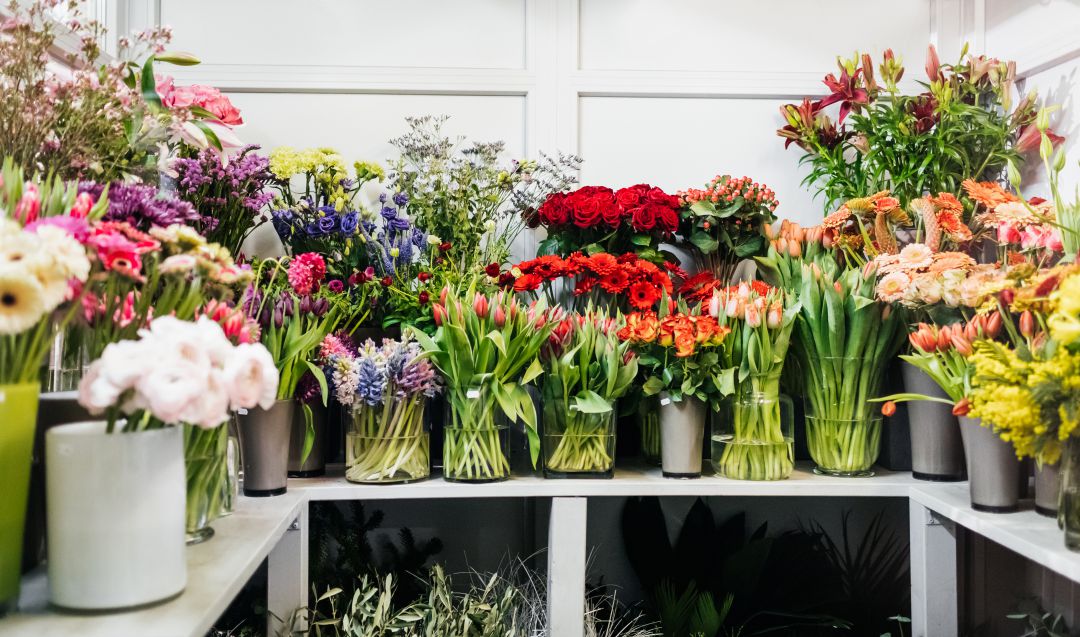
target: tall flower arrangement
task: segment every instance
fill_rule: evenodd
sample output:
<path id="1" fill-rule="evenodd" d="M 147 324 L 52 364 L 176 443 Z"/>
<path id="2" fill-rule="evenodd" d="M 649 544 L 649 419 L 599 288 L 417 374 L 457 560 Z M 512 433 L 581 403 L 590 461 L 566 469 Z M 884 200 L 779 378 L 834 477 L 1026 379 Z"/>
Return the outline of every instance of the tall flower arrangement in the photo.
<path id="1" fill-rule="evenodd" d="M 740 260 L 764 255 L 767 241 L 766 230 L 775 220 L 775 210 L 778 205 L 774 192 L 765 185 L 754 181 L 745 176 L 738 178 L 723 174 L 712 179 L 704 189 L 691 189 L 679 193 L 684 206 L 681 215 L 680 233 L 694 249 L 700 268 L 710 273 L 723 284 L 727 284 Z"/>
<path id="2" fill-rule="evenodd" d="M 354 161 L 351 172 L 343 157 L 332 148 L 295 149 L 291 147 L 277 147 L 270 153 L 268 165 L 280 195 L 272 203 L 271 221 L 287 252 L 294 255 L 309 252 L 319 253 L 326 259 L 329 271 L 334 278 L 343 279 L 362 271 L 370 264 L 369 255 L 362 245 L 361 224 L 373 233 L 376 222 L 375 216 L 360 203 L 359 196 L 365 184 L 383 179 L 385 173 L 378 164 Z"/>
<path id="3" fill-rule="evenodd" d="M 524 306 L 510 294 L 500 292 L 490 298 L 470 288 L 446 289 L 433 309 L 437 331 L 430 337 L 414 327 L 410 331 L 445 379 L 450 416 L 445 427 L 444 472 L 447 479 L 468 480 L 495 480 L 509 478 L 509 464 L 500 442 L 500 428 L 496 423 L 496 411 L 511 421 L 520 420 L 527 428 L 534 465 L 539 455 L 539 438 L 534 404 L 524 386 L 538 377 L 544 371 L 537 355 L 563 314 L 558 308 L 550 309 L 542 301 Z"/>
<path id="4" fill-rule="evenodd" d="M 614 465 L 614 422 L 616 414 L 615 401 L 629 390 L 637 374 L 637 361 L 629 343 L 618 338 L 617 333 L 622 326 L 622 317 L 614 318 L 594 310 L 581 314 L 568 316 L 556 325 L 540 354 L 544 369 L 541 380 L 544 420 L 544 465 L 546 471 L 566 474 L 610 472 Z"/>
<path id="5" fill-rule="evenodd" d="M 199 216 L 195 225 L 209 242 L 220 244 L 233 255 L 240 255 L 243 242 L 259 225 L 269 219 L 264 210 L 273 196 L 269 188 L 272 177 L 268 158 L 257 154 L 258 146 L 249 145 L 223 165 L 216 153 L 209 149 L 205 149 L 192 158 L 178 158 L 171 167 L 176 173 L 176 188 L 180 197 L 191 204 Z"/>
<path id="6" fill-rule="evenodd" d="M 807 98 L 800 103 L 780 107 L 786 125 L 777 132 L 788 146 L 794 143 L 805 152 L 800 162 L 811 169 L 802 183 L 815 187 L 829 210 L 839 202 L 865 193 L 888 189 L 907 202 L 926 192 L 960 194 L 960 182 L 965 178 L 995 182 L 1009 164 L 1017 166 L 1039 145 L 1039 131 L 1034 127 L 1037 95 L 1031 94 L 1014 104 L 1015 63 L 968 54 L 966 45 L 956 63 L 941 63 L 933 45 L 927 51 L 926 79 L 920 83 L 924 91 L 916 95 L 904 95 L 897 84 L 906 72 L 900 60 L 888 49 L 877 69 L 869 54 L 838 60 L 838 73 L 831 73 L 823 79 L 830 95 L 817 102 Z M 838 111 L 835 121 L 825 111 L 836 104 Z"/>
<path id="7" fill-rule="evenodd" d="M 716 318 L 719 325 L 732 331 L 724 340 L 724 364 L 737 369 L 735 380 L 735 396 L 730 401 L 721 454 L 713 459 L 719 473 L 737 479 L 770 480 L 787 478 L 793 468 L 793 442 L 790 422 L 783 422 L 784 416 L 791 417 L 791 413 L 783 413 L 780 392 L 780 378 L 800 306 L 793 296 L 780 289 L 755 281 L 716 291 L 708 304 L 710 315 Z"/>
<path id="8" fill-rule="evenodd" d="M 565 257 L 575 252 L 595 253 L 600 251 L 612 253 L 635 252 L 640 258 L 656 263 L 674 260 L 672 254 L 659 250 L 660 243 L 671 240 L 679 225 L 679 198 L 647 184 L 640 184 L 616 190 L 601 186 L 586 186 L 567 193 L 553 192 L 527 220 L 530 227 L 543 227 L 548 235 L 538 246 L 538 255 L 554 255 Z"/>
<path id="9" fill-rule="evenodd" d="M 505 149 L 503 142 L 468 142 L 463 138 L 451 138 L 442 131 L 448 117 L 407 117 L 408 133 L 389 141 L 401 154 L 392 164 L 388 182 L 393 190 L 408 197 L 410 217 L 428 233 L 453 246 L 458 268 L 463 271 L 471 264 L 503 263 L 509 257 L 511 245 L 524 227 L 524 216 L 537 209 L 550 193 L 564 191 L 576 182 L 580 159 L 572 155 L 542 156 L 537 160 L 515 160 L 504 166 L 502 156 Z"/>
<path id="10" fill-rule="evenodd" d="M 352 419 L 346 434 L 346 479 L 358 482 L 377 482 L 420 479 L 429 475 L 429 441 L 423 426 L 427 401 L 441 390 L 440 378 L 430 360 L 424 357 L 420 346 L 414 341 L 398 341 L 385 339 L 380 345 L 369 339 L 355 349 L 351 347 L 338 336 L 328 335 L 322 343 L 321 354 L 338 402 L 351 411 Z"/>

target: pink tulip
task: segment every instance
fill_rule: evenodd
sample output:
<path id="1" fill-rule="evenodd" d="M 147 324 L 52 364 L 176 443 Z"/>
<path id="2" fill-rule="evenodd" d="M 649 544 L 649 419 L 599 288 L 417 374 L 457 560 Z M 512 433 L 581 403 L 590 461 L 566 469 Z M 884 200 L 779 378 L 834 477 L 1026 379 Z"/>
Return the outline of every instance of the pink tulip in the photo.
<path id="1" fill-rule="evenodd" d="M 776 329 L 780 327 L 782 319 L 782 308 L 777 304 L 773 304 L 769 309 L 766 318 L 766 324 L 769 329 Z"/>
<path id="2" fill-rule="evenodd" d="M 762 319 L 760 312 L 756 306 L 750 303 L 745 309 L 745 319 L 748 326 L 752 328 L 755 328 L 761 325 Z"/>
<path id="3" fill-rule="evenodd" d="M 441 326 L 446 318 L 446 312 L 444 306 L 438 303 L 432 305 L 433 317 L 436 326 Z"/>
<path id="4" fill-rule="evenodd" d="M 70 216 L 78 218 L 83 218 L 87 217 L 95 202 L 89 193 L 83 192 L 78 195 L 69 213 Z"/>
<path id="5" fill-rule="evenodd" d="M 506 320 L 506 314 L 502 306 L 498 305 L 495 309 L 493 318 L 495 326 L 498 328 L 502 328 L 505 324 Z"/>
<path id="6" fill-rule="evenodd" d="M 39 193 L 36 185 L 28 182 L 22 195 L 15 208 L 14 216 L 25 225 L 36 221 L 39 215 L 41 205 Z"/>
<path id="7" fill-rule="evenodd" d="M 474 311 L 478 317 L 485 318 L 488 316 L 489 306 L 488 299 L 483 295 L 478 292 L 475 296 L 473 306 Z"/>

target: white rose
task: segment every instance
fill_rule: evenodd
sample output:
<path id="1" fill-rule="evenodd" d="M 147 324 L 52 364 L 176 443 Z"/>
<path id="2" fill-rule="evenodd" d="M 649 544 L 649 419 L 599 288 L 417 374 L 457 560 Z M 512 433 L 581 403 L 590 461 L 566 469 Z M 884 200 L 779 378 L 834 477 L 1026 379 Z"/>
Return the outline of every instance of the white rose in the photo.
<path id="1" fill-rule="evenodd" d="M 276 400 L 279 378 L 277 369 L 269 352 L 262 344 L 241 344 L 234 348 L 225 364 L 223 378 L 230 402 L 230 406 L 234 409 L 260 407 L 264 409 L 270 408 Z"/>

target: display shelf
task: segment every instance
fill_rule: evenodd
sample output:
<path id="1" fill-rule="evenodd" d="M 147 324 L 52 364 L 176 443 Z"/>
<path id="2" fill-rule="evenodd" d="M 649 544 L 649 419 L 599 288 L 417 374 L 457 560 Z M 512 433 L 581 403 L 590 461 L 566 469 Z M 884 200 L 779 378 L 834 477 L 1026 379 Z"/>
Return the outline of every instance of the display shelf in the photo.
<path id="1" fill-rule="evenodd" d="M 274 548 L 306 505 L 306 498 L 299 492 L 271 498 L 240 498 L 236 512 L 213 522 L 215 536 L 207 542 L 189 548 L 187 552 L 187 587 L 181 595 L 168 602 L 132 611 L 109 613 L 82 613 L 63 611 L 49 606 L 45 572 L 37 572 L 25 578 L 18 612 L 0 620 L 0 637 L 61 636 L 70 635 L 82 637 L 132 635 L 144 637 L 203 637 L 212 627 L 253 573 Z"/>
<path id="2" fill-rule="evenodd" d="M 894 472 L 878 469 L 875 476 L 862 478 L 846 478 L 815 475 L 809 465 L 800 464 L 789 479 L 769 482 L 733 480 L 708 474 L 696 479 L 671 479 L 663 477 L 659 468 L 642 466 L 617 468 L 613 479 L 544 479 L 538 475 L 515 477 L 508 481 L 480 484 L 468 484 L 449 482 L 438 476 L 423 481 L 407 484 L 357 484 L 345 481 L 341 467 L 331 467 L 325 477 L 290 480 L 290 491 L 301 491 L 311 500 L 351 500 L 484 498 L 675 496 L 806 496 L 829 497 L 907 497 L 910 488 L 917 483 L 908 472 Z"/>
<path id="3" fill-rule="evenodd" d="M 1012 513 L 989 513 L 977 511 L 971 508 L 967 483 L 929 483 L 921 482 L 912 487 L 910 494 L 911 499 L 944 518 L 948 519 L 1075 582 L 1080 582 L 1080 554 L 1067 549 L 1064 544 L 1063 531 L 1058 528 L 1056 520 L 1037 514 L 1033 509 L 1030 501 L 1022 502 L 1022 510 Z"/>

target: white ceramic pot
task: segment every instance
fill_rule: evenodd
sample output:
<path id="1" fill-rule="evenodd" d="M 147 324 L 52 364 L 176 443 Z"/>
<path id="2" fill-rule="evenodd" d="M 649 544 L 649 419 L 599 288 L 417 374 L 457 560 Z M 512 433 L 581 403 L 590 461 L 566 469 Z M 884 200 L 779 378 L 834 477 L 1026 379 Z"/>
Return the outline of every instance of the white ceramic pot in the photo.
<path id="1" fill-rule="evenodd" d="M 185 478 L 182 431 L 178 426 L 141 432 L 107 434 L 105 422 L 83 422 L 51 428 L 46 435 L 46 460 L 48 572 L 52 603 L 61 607 L 83 610 L 105 610 L 140 606 L 172 598 L 182 592 L 186 585 L 185 516 Z"/>

